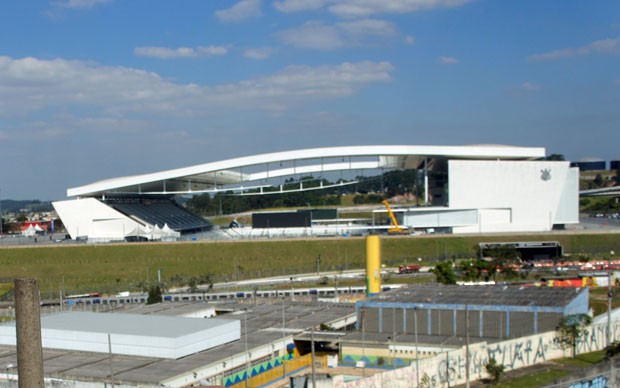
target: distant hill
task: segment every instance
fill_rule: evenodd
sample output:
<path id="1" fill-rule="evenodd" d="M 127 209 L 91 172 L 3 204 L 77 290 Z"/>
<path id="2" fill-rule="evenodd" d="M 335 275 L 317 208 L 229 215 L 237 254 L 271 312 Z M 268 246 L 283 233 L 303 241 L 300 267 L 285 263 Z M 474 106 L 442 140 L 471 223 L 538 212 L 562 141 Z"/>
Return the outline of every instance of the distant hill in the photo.
<path id="1" fill-rule="evenodd" d="M 24 211 L 39 212 L 52 211 L 53 209 L 51 202 L 43 202 L 39 200 L 1 200 L 0 202 L 2 213 L 13 212 L 18 212 L 24 210 Z"/>

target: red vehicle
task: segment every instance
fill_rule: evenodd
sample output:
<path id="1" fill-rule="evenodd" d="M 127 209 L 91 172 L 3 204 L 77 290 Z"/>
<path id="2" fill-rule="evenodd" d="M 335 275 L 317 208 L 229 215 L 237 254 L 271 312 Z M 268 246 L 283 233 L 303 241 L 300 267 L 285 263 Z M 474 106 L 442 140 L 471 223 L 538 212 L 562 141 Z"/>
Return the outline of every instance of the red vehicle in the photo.
<path id="1" fill-rule="evenodd" d="M 406 274 L 419 272 L 419 271 L 421 268 L 421 266 L 416 264 L 412 265 L 400 265 L 398 271 L 401 274 Z"/>

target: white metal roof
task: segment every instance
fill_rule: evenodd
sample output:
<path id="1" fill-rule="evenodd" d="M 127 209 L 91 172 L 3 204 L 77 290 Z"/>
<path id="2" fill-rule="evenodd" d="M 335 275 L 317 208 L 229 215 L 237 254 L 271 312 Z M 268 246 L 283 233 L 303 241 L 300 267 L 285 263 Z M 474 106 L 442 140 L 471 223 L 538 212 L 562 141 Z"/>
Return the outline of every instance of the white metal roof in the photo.
<path id="1" fill-rule="evenodd" d="M 186 318 L 154 315 L 96 313 L 90 312 L 65 312 L 41 317 L 41 333 L 43 348 L 49 348 L 108 353 L 111 344 L 113 354 L 119 354 L 176 359 L 240 339 L 240 322 L 236 320 Z M 16 340 L 15 321 L 0 325 L 0 344 L 15 345 Z"/>
<path id="2" fill-rule="evenodd" d="M 418 168 L 424 160 L 451 159 L 478 159 L 525 160 L 545 157 L 545 149 L 541 147 L 523 147 L 492 145 L 448 146 L 429 146 L 401 145 L 399 146 L 355 146 L 315 148 L 255 155 L 231 159 L 141 175 L 114 178 L 100 181 L 66 190 L 68 196 L 95 196 L 116 193 L 160 194 L 164 193 L 179 194 L 200 192 L 228 185 L 251 184 L 259 181 L 278 177 L 334 171 L 378 169 Z"/>

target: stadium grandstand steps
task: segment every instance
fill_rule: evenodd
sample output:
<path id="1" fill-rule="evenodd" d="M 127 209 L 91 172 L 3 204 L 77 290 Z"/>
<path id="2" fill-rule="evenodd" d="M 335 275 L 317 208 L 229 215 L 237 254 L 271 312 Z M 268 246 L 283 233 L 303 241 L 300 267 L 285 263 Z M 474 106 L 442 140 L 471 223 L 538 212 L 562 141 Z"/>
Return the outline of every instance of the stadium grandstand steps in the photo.
<path id="1" fill-rule="evenodd" d="M 113 201 L 105 201 L 108 205 L 129 217 L 140 220 L 154 227 L 156 225 L 161 228 L 166 224 L 172 229 L 181 233 L 209 229 L 213 226 L 209 221 L 201 217 L 190 212 L 184 208 L 169 200 L 153 201 L 138 201 L 132 200 L 124 201 L 117 199 Z"/>

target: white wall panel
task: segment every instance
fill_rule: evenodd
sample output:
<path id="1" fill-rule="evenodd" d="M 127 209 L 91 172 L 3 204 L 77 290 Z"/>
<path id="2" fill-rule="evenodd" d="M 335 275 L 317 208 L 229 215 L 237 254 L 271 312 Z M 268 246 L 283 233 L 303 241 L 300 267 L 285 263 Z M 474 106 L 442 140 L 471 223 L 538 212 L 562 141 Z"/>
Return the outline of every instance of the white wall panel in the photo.
<path id="1" fill-rule="evenodd" d="M 434 209 L 413 209 L 404 213 L 403 212 L 404 222 L 403 224 L 410 228 L 423 228 L 448 227 L 477 224 L 478 218 L 478 211 L 475 209 L 456 209 L 436 208 Z"/>
<path id="2" fill-rule="evenodd" d="M 551 230 L 553 224 L 578 223 L 578 171 L 569 167 L 569 162 L 541 161 L 473 161 L 451 160 L 449 164 L 449 179 L 450 207 L 467 208 L 479 208 L 481 225 L 453 228 L 454 233 L 485 232 L 493 232 L 546 231 Z"/>
<path id="3" fill-rule="evenodd" d="M 118 240 L 123 239 L 125 234 L 130 232 L 136 228 L 139 224 L 121 213 L 93 198 L 86 198 L 81 199 L 53 202 L 53 206 L 64 224 L 67 231 L 73 239 L 82 236 L 88 236 L 89 239 L 116 239 Z"/>

